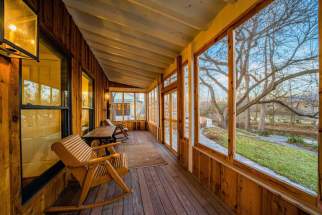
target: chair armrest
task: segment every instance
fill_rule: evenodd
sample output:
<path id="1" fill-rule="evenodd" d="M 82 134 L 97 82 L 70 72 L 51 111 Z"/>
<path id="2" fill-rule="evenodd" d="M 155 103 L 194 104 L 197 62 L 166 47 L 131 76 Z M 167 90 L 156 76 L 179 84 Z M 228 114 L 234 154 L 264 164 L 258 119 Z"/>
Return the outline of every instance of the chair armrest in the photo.
<path id="1" fill-rule="evenodd" d="M 96 165 L 100 163 L 104 162 L 113 158 L 119 157 L 121 155 L 118 153 L 117 153 L 107 156 L 96 158 L 92 159 L 83 163 L 86 165 L 90 165 L 88 166 Z"/>
<path id="2" fill-rule="evenodd" d="M 96 150 L 100 149 L 113 147 L 118 145 L 122 143 L 121 142 L 117 142 L 115 143 L 107 144 L 99 146 L 92 147 L 92 150 Z"/>

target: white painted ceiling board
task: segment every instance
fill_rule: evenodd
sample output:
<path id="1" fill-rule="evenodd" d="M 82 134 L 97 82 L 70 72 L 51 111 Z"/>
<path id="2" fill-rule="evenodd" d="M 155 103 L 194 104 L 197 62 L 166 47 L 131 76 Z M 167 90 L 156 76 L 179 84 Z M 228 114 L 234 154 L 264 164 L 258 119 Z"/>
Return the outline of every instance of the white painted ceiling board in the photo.
<path id="1" fill-rule="evenodd" d="M 173 62 L 175 58 L 190 41 L 202 30 L 206 29 L 209 23 L 224 6 L 228 0 L 90 0 L 64 0 L 67 8 L 91 49 L 110 80 L 145 88 L 162 73 Z"/>

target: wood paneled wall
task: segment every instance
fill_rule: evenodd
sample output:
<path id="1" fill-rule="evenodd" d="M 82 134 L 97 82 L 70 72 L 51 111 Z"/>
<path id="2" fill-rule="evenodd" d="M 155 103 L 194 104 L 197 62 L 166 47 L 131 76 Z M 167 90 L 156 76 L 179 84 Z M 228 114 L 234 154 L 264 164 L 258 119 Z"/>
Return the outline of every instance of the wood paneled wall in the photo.
<path id="1" fill-rule="evenodd" d="M 236 214 L 247 215 L 256 215 L 260 214 L 264 215 L 287 214 L 292 215 L 309 214 L 303 211 L 310 211 L 310 214 L 319 214 L 319 212 L 307 205 L 298 205 L 285 195 L 285 196 L 269 188 L 273 188 L 273 185 L 267 186 L 255 177 L 249 177 L 247 173 L 243 174 L 243 169 L 239 170 L 226 162 L 224 158 L 222 159 L 198 148 L 194 147 L 193 152 L 193 174 L 201 184 L 213 192 L 234 210 Z"/>
<path id="2" fill-rule="evenodd" d="M 148 121 L 147 125 L 147 129 L 154 137 L 160 141 L 161 139 L 161 128 L 160 128 L 154 124 L 152 123 L 150 123 Z"/>
<path id="3" fill-rule="evenodd" d="M 41 214 L 45 208 L 52 204 L 65 186 L 67 177 L 65 170 L 63 170 L 50 181 L 34 196 L 29 201 L 23 205 L 21 203 L 21 186 L 20 135 L 19 84 L 19 60 L 15 59 L 11 59 L 0 56 L 0 133 L 1 137 L 0 148 L 0 214 Z M 36 11 L 39 16 L 40 31 L 52 40 L 59 48 L 63 50 L 71 56 L 70 60 L 72 101 L 72 132 L 80 134 L 81 130 L 81 78 L 82 70 L 86 71 L 94 80 L 95 88 L 95 123 L 97 127 L 101 120 L 106 118 L 106 103 L 104 100 L 104 92 L 108 87 L 108 80 L 98 62 L 91 51 L 61 0 L 25 0 Z"/>

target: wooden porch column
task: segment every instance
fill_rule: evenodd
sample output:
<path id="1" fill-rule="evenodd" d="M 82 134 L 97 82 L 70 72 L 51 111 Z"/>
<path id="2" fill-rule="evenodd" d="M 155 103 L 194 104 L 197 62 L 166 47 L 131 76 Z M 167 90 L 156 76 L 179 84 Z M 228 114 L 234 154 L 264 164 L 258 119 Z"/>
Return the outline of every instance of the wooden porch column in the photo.
<path id="1" fill-rule="evenodd" d="M 180 55 L 176 57 L 177 73 L 177 117 L 178 143 L 178 159 L 181 161 L 184 155 L 182 154 L 183 152 L 182 147 L 185 147 L 183 146 L 184 130 L 184 121 L 183 123 L 184 115 L 184 75 L 182 65 L 182 56 Z"/>
<path id="2" fill-rule="evenodd" d="M 159 108 L 159 120 L 158 135 L 158 139 L 162 144 L 163 142 L 163 129 L 164 111 L 164 100 L 162 92 L 164 87 L 163 82 L 164 81 L 163 74 L 161 74 L 160 77 L 160 81 L 158 83 L 159 87 L 158 88 Z"/>

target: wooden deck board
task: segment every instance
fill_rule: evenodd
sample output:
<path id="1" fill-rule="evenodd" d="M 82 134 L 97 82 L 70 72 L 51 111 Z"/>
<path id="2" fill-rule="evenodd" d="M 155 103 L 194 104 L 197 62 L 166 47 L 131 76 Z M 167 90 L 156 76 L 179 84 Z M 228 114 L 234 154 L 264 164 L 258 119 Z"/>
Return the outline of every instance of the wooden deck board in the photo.
<path id="1" fill-rule="evenodd" d="M 129 143 L 132 144 L 140 143 L 147 144 L 154 144 L 163 158 L 167 161 L 167 165 L 143 167 L 130 169 L 129 174 L 123 178 L 132 189 L 133 193 L 124 199 L 106 206 L 72 214 L 86 214 L 97 215 L 104 214 L 127 215 L 134 215 L 173 214 L 209 214 L 213 215 L 218 214 L 222 215 L 229 214 L 233 214 L 231 210 L 213 194 L 204 189 L 193 177 L 190 173 L 185 170 L 176 162 L 176 158 L 162 145 L 158 143 L 154 137 L 150 133 L 143 131 L 130 132 Z M 114 182 L 107 185 L 102 185 L 96 188 L 92 189 L 86 201 L 89 202 L 99 201 L 110 198 L 115 195 L 121 192 Z M 68 186 L 57 202 L 60 204 L 75 202 L 80 197 L 73 194 L 78 192 L 79 186 Z"/>

